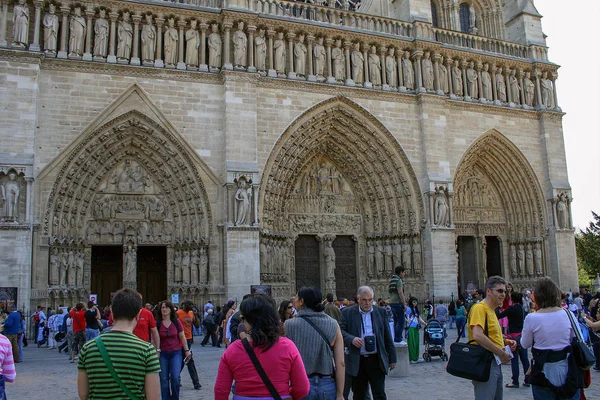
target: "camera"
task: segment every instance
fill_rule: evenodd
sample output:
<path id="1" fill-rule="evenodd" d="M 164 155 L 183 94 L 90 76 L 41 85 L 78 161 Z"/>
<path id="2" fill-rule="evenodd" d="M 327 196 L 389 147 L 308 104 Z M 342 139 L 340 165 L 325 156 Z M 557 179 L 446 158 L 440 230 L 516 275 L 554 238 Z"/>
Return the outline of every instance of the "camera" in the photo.
<path id="1" fill-rule="evenodd" d="M 366 352 L 370 353 L 375 351 L 375 336 L 370 335 L 364 337 L 365 349 Z"/>

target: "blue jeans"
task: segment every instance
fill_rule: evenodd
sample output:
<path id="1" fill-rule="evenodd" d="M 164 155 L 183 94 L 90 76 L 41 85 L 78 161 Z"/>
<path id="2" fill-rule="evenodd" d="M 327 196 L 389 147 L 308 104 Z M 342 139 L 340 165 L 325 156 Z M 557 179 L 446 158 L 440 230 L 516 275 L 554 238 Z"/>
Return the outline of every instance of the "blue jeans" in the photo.
<path id="1" fill-rule="evenodd" d="M 450 315 L 449 318 L 449 329 L 453 329 L 453 325 L 456 321 L 456 316 L 454 315 Z"/>
<path id="2" fill-rule="evenodd" d="M 551 400 L 558 399 L 551 389 L 543 387 L 532 385 L 533 400 Z M 580 400 L 580 389 L 578 389 L 575 395 L 571 398 L 566 400 Z"/>
<path id="3" fill-rule="evenodd" d="M 318 376 L 314 376 L 309 378 L 310 386 L 310 390 L 308 395 L 301 400 L 336 400 L 336 384 L 335 379 L 329 376 L 322 377 Z"/>
<path id="4" fill-rule="evenodd" d="M 405 308 L 404 304 L 400 303 L 394 303 L 390 305 L 392 311 L 394 322 L 394 342 L 401 342 L 403 339 L 403 334 L 405 322 L 405 313 L 404 315 Z"/>
<path id="5" fill-rule="evenodd" d="M 6 392 L 5 391 L 5 383 L 4 379 L 2 375 L 0 375 L 0 400 L 7 400 Z"/>
<path id="6" fill-rule="evenodd" d="M 467 321 L 467 319 L 463 317 L 459 318 L 457 318 L 456 321 L 457 334 L 461 332 L 460 331 L 465 325 Z M 462 334 L 462 338 L 465 338 L 466 336 L 466 329 L 465 329 Z"/>
<path id="7" fill-rule="evenodd" d="M 94 329 L 86 328 L 85 337 L 86 335 L 86 342 L 95 338 L 99 335 L 99 331 L 98 329 Z"/>
<path id="8" fill-rule="evenodd" d="M 182 360 L 182 354 L 180 350 L 174 351 L 161 351 L 159 359 L 161 371 L 159 372 L 161 391 L 161 400 L 179 400 L 180 382 L 180 376 Z"/>
<path id="9" fill-rule="evenodd" d="M 517 342 L 519 343 L 518 348 L 515 352 L 513 358 L 511 359 L 512 377 L 512 383 L 515 385 L 519 385 L 519 358 L 523 367 L 525 377 L 524 382 L 528 382 L 528 376 L 525 375 L 530 366 L 530 363 L 528 357 L 528 351 L 520 346 L 520 336 Z"/>

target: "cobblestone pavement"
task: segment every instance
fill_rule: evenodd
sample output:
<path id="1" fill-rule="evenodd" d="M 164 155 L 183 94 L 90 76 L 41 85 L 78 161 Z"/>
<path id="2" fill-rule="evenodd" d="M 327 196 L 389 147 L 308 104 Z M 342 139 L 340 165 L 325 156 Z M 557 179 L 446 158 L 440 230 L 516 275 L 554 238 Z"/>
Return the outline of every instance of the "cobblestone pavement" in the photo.
<path id="1" fill-rule="evenodd" d="M 8 400 L 77 400 L 76 375 L 76 364 L 71 364 L 65 354 L 60 354 L 55 350 L 39 349 L 33 344 L 25 348 L 24 361 L 17 365 L 17 379 L 13 384 L 6 383 Z M 386 382 L 386 391 L 390 400 L 409 399 L 466 399 L 473 398 L 471 381 L 453 377 L 445 372 L 445 363 L 435 356 L 433 362 L 410 365 L 410 376 L 399 378 L 387 377 Z M 187 370 L 182 372 L 182 383 L 181 400 L 207 400 L 213 398 L 213 391 L 219 360 L 225 348 L 201 347 L 199 337 L 196 337 L 193 349 L 202 387 L 201 391 L 194 390 Z M 531 389 L 522 387 L 518 389 L 504 389 L 504 399 L 511 400 L 532 399 Z M 600 399 L 600 373 L 592 371 L 592 386 L 585 391 L 588 399 Z M 509 365 L 503 366 L 504 383 L 510 383 L 511 370 Z M 456 331 L 450 330 L 446 346 L 448 352 L 450 342 L 456 338 Z"/>

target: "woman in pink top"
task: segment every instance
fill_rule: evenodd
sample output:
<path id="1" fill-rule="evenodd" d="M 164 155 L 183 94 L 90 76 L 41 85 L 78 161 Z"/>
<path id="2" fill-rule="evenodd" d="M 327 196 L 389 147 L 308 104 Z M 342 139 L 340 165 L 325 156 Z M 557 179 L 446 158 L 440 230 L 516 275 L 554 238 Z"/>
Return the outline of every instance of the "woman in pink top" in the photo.
<path id="1" fill-rule="evenodd" d="M 280 337 L 279 318 L 274 300 L 267 296 L 260 294 L 255 294 L 245 297 L 240 306 L 240 318 L 247 328 L 248 340 L 259 362 L 278 393 L 284 399 L 301 399 L 309 393 L 310 386 L 301 357 L 294 343 L 285 337 Z M 232 381 L 236 381 L 234 400 L 257 399 L 273 399 L 269 391 L 254 366 L 245 348 L 242 340 L 235 340 L 227 349 L 221 358 L 214 390 L 214 400 L 227 400 L 231 391 Z"/>
<path id="2" fill-rule="evenodd" d="M 0 400 L 6 400 L 5 385 L 5 381 L 12 382 L 16 379 L 16 372 L 15 370 L 11 343 L 4 335 L 0 334 Z"/>

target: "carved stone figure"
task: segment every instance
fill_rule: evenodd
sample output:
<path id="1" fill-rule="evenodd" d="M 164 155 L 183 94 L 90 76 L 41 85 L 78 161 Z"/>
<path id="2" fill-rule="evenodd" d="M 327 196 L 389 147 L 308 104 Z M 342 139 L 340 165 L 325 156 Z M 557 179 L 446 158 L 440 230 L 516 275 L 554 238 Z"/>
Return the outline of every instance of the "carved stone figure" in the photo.
<path id="1" fill-rule="evenodd" d="M 94 57 L 102 58 L 106 58 L 107 54 L 109 35 L 109 23 L 106 17 L 106 9 L 100 9 L 99 14 L 99 18 L 96 19 L 94 23 L 94 44 L 93 53 Z"/>
<path id="2" fill-rule="evenodd" d="M 326 51 L 323 45 L 324 39 L 323 37 L 319 37 L 316 43 L 313 48 L 314 72 L 316 76 L 324 76 L 324 70 L 326 59 Z"/>
<path id="3" fill-rule="evenodd" d="M 525 276 L 525 253 L 524 246 L 522 245 L 518 245 L 517 254 L 517 266 L 519 271 L 519 275 L 521 276 Z"/>
<path id="4" fill-rule="evenodd" d="M 24 48 L 28 45 L 29 23 L 30 17 L 29 8 L 26 3 L 26 0 L 18 0 L 13 9 L 13 42 L 12 46 Z M 9 7 L 6 3 L 4 7 Z"/>
<path id="5" fill-rule="evenodd" d="M 1 187 L 2 191 L 2 198 L 4 205 L 4 213 L 3 220 L 7 222 L 19 222 L 19 209 L 20 187 L 16 173 L 10 171 L 4 183 Z"/>
<path id="6" fill-rule="evenodd" d="M 336 258 L 335 252 L 332 246 L 332 241 L 329 240 L 324 242 L 324 253 L 323 255 L 325 263 L 325 272 L 326 280 L 325 287 L 327 292 L 331 293 L 335 293 L 335 280 Z"/>
<path id="7" fill-rule="evenodd" d="M 52 248 L 50 252 L 49 263 L 49 284 L 53 285 L 58 284 L 59 280 L 59 258 L 57 254 L 58 250 L 56 248 Z"/>
<path id="8" fill-rule="evenodd" d="M 235 199 L 237 206 L 237 212 L 236 216 L 235 225 L 244 225 L 248 223 L 247 220 L 249 215 L 251 196 L 252 198 L 252 188 L 248 186 L 248 182 L 249 183 L 245 177 L 240 177 L 237 183 L 238 188 L 235 194 Z"/>
<path id="9" fill-rule="evenodd" d="M 506 88 L 506 83 L 504 77 L 502 73 L 503 70 L 502 67 L 499 67 L 496 74 L 496 81 L 497 97 L 500 102 L 504 103 L 507 101 Z"/>
<path id="10" fill-rule="evenodd" d="M 533 252 L 531 244 L 527 244 L 526 247 L 526 262 L 527 272 L 528 276 L 533 276 L 534 274 L 534 259 Z"/>
<path id="11" fill-rule="evenodd" d="M 42 22 L 44 30 L 44 51 L 47 53 L 55 53 L 57 50 L 57 35 L 59 27 L 59 17 L 55 15 L 55 10 L 56 8 L 54 4 L 50 2 L 49 6 L 48 13 L 45 14 Z"/>
<path id="12" fill-rule="evenodd" d="M 208 37 L 209 59 L 209 67 L 214 68 L 220 68 L 222 64 L 221 60 L 222 42 L 220 34 L 218 31 L 218 24 L 211 24 L 211 33 Z"/>
<path id="13" fill-rule="evenodd" d="M 542 266 L 542 255 L 541 244 L 539 243 L 535 243 L 534 250 L 534 262 L 535 274 L 540 277 L 543 273 Z"/>
<path id="14" fill-rule="evenodd" d="M 306 72 L 306 61 L 307 49 L 304 43 L 304 35 L 300 34 L 297 41 L 294 46 L 295 71 L 298 76 L 305 76 Z"/>
<path id="15" fill-rule="evenodd" d="M 284 34 L 283 32 L 278 32 L 277 38 L 274 42 L 273 46 L 274 52 L 274 68 L 278 74 L 285 74 L 285 62 L 286 60 Z"/>
<path id="16" fill-rule="evenodd" d="M 208 280 L 208 257 L 206 253 L 206 250 L 203 246 L 200 250 L 200 258 L 199 277 L 199 281 L 202 282 L 207 282 Z"/>
<path id="17" fill-rule="evenodd" d="M 488 71 L 489 69 L 489 63 L 488 65 L 487 63 L 483 65 L 483 71 L 481 72 L 482 86 L 482 92 L 480 97 L 486 100 L 491 100 L 493 99 L 492 95 L 492 91 L 493 87 L 492 86 L 491 77 Z"/>
<path id="18" fill-rule="evenodd" d="M 477 32 L 476 23 L 476 14 L 475 9 L 473 5 L 473 3 L 472 2 L 469 6 L 469 32 L 474 34 Z"/>
<path id="19" fill-rule="evenodd" d="M 434 81 L 433 64 L 431 60 L 429 51 L 424 51 L 424 57 L 422 61 L 423 86 L 424 86 L 426 90 L 434 90 Z"/>
<path id="20" fill-rule="evenodd" d="M 70 249 L 67 254 L 68 276 L 68 284 L 74 286 L 77 284 L 76 277 L 76 267 L 75 256 L 74 251 Z M 65 248 L 65 252 L 67 251 Z"/>
<path id="21" fill-rule="evenodd" d="M 415 84 L 414 71 L 412 63 L 410 59 L 410 52 L 406 50 L 402 59 L 402 64 L 403 76 L 404 86 L 408 89 L 412 90 L 415 89 Z"/>
<path id="22" fill-rule="evenodd" d="M 520 104 L 520 86 L 518 80 L 516 76 L 516 69 L 513 69 L 510 74 L 509 79 L 509 84 L 511 92 L 512 102 L 516 104 Z"/>
<path id="23" fill-rule="evenodd" d="M 145 16 L 146 22 L 142 27 L 141 32 L 141 54 L 143 62 L 152 62 L 155 60 L 156 38 L 157 32 L 155 27 L 152 22 L 152 14 L 148 14 Z"/>
<path id="24" fill-rule="evenodd" d="M 477 72 L 474 68 L 474 63 L 475 62 L 471 61 L 466 71 L 466 74 L 468 93 L 471 98 L 478 98 L 478 76 Z"/>
<path id="25" fill-rule="evenodd" d="M 187 249 L 182 252 L 182 259 L 181 263 L 182 273 L 182 282 L 187 284 L 190 280 L 190 253 Z"/>
<path id="26" fill-rule="evenodd" d="M 175 66 L 178 61 L 178 47 L 179 35 L 177 30 L 175 27 L 175 22 L 174 18 L 169 18 L 168 23 L 166 30 L 164 34 L 164 61 L 165 65 L 170 66 Z"/>
<path id="27" fill-rule="evenodd" d="M 412 248 L 408 238 L 405 237 L 402 241 L 401 250 L 402 264 L 405 268 L 407 272 L 410 272 L 412 267 L 412 258 L 411 260 L 412 252 Z"/>
<path id="28" fill-rule="evenodd" d="M 448 71 L 446 67 L 440 62 L 438 65 L 439 78 L 439 82 L 440 90 L 444 92 L 444 93 L 448 93 L 449 92 L 448 79 Z"/>
<path id="29" fill-rule="evenodd" d="M 76 252 L 76 258 L 75 262 L 76 268 L 76 284 L 79 288 L 80 287 L 84 284 L 83 276 L 85 261 L 85 255 L 83 250 Z"/>
<path id="30" fill-rule="evenodd" d="M 258 71 L 266 71 L 266 62 L 267 46 L 265 38 L 265 33 L 264 29 L 260 29 L 257 35 L 254 40 L 255 42 L 255 46 L 256 58 L 255 56 L 256 63 L 256 67 Z"/>
<path id="31" fill-rule="evenodd" d="M 344 81 L 346 77 L 345 68 L 345 56 L 342 48 L 341 47 L 341 40 L 336 40 L 335 46 L 332 50 L 332 56 L 334 77 L 336 81 Z"/>
<path id="32" fill-rule="evenodd" d="M 122 20 L 118 22 L 117 39 L 117 58 L 121 60 L 129 60 L 131 56 L 132 43 L 133 39 L 133 28 L 130 22 L 130 13 L 126 11 L 123 14 Z"/>
<path id="33" fill-rule="evenodd" d="M 181 258 L 182 255 L 180 250 L 176 249 L 174 253 L 173 260 L 173 264 L 174 282 L 178 283 L 182 281 Z"/>
<path id="34" fill-rule="evenodd" d="M 435 190 L 434 211 L 435 214 L 434 219 L 434 225 L 441 227 L 449 227 L 449 208 L 444 187 L 441 186 Z"/>
<path id="35" fill-rule="evenodd" d="M 509 263 L 511 275 L 511 277 L 515 278 L 518 277 L 517 262 L 517 256 L 516 252 L 515 245 L 510 245 L 509 259 Z"/>
<path id="36" fill-rule="evenodd" d="M 367 261 L 368 265 L 368 268 L 367 275 L 369 279 L 372 279 L 375 275 L 376 253 L 375 255 L 376 250 L 374 245 L 370 243 L 367 247 L 368 255 Z"/>
<path id="37" fill-rule="evenodd" d="M 524 100 L 525 104 L 529 106 L 533 106 L 534 100 L 535 90 L 535 86 L 534 82 L 530 79 L 531 75 L 529 71 L 525 73 L 525 77 L 523 78 L 524 94 L 525 99 Z"/>
<path id="38" fill-rule="evenodd" d="M 376 46 L 371 46 L 371 52 L 368 56 L 369 71 L 370 79 L 371 83 L 375 86 L 381 86 L 381 60 L 378 54 L 377 55 Z"/>
<path id="39" fill-rule="evenodd" d="M 191 253 L 190 258 L 190 284 L 194 284 L 199 282 L 198 277 L 199 279 L 199 267 L 200 261 L 199 254 L 197 249 L 193 249 Z"/>
<path id="40" fill-rule="evenodd" d="M 385 66 L 387 82 L 390 87 L 395 88 L 397 87 L 397 77 L 396 73 L 397 67 L 397 63 L 394 54 L 396 50 L 392 47 L 388 49 L 388 54 L 385 60 Z"/>
<path id="41" fill-rule="evenodd" d="M 197 28 L 197 20 L 190 20 L 190 29 L 187 30 L 185 34 L 186 44 L 186 65 L 193 67 L 198 67 L 198 59 L 200 43 L 200 38 L 199 33 L 196 28 Z"/>
<path id="42" fill-rule="evenodd" d="M 390 276 L 394 270 L 393 259 L 393 251 L 392 240 L 387 240 L 386 239 L 384 248 L 385 254 L 385 269 L 387 276 Z"/>
<path id="43" fill-rule="evenodd" d="M 542 104 L 548 108 L 554 108 L 553 89 L 552 81 L 547 78 L 548 74 L 545 70 L 540 81 L 541 89 Z"/>
<path id="44" fill-rule="evenodd" d="M 376 272 L 378 277 L 382 277 L 384 276 L 385 268 L 385 257 L 384 248 L 381 241 L 377 241 L 376 252 Z"/>
<path id="45" fill-rule="evenodd" d="M 81 7 L 75 7 L 74 13 L 75 14 L 71 16 L 69 30 L 69 56 L 79 56 L 83 55 L 86 31 L 87 24 L 85 18 L 81 14 Z"/>
<path id="46" fill-rule="evenodd" d="M 457 60 L 456 59 L 452 68 L 452 73 L 453 91 L 455 95 L 459 96 L 463 96 L 463 85 L 462 72 L 460 68 L 459 67 L 459 61 Z"/>
<path id="47" fill-rule="evenodd" d="M 558 228 L 565 229 L 569 228 L 568 207 L 568 203 L 567 205 L 568 200 L 567 196 L 563 193 L 558 196 L 556 204 L 557 216 Z"/>
<path id="48" fill-rule="evenodd" d="M 352 65 L 352 78 L 355 83 L 359 84 L 364 81 L 364 57 L 360 49 L 360 43 L 355 43 L 354 48 L 350 56 Z"/>
<path id="49" fill-rule="evenodd" d="M 422 272 L 422 248 L 418 237 L 414 237 L 413 242 L 412 252 L 413 260 L 413 265 L 414 275 L 418 277 L 419 276 L 421 276 Z"/>
<path id="50" fill-rule="evenodd" d="M 130 245 L 127 249 L 125 256 L 125 266 L 124 277 L 123 282 L 136 282 L 137 266 L 137 250 Z"/>
<path id="51" fill-rule="evenodd" d="M 245 68 L 246 66 L 247 41 L 247 37 L 244 31 L 244 25 L 243 21 L 238 23 L 238 28 L 233 36 L 234 58 L 234 66 Z"/>
<path id="52" fill-rule="evenodd" d="M 68 261 L 68 254 L 66 249 L 63 249 L 59 254 L 59 285 L 66 285 L 67 283 Z"/>

